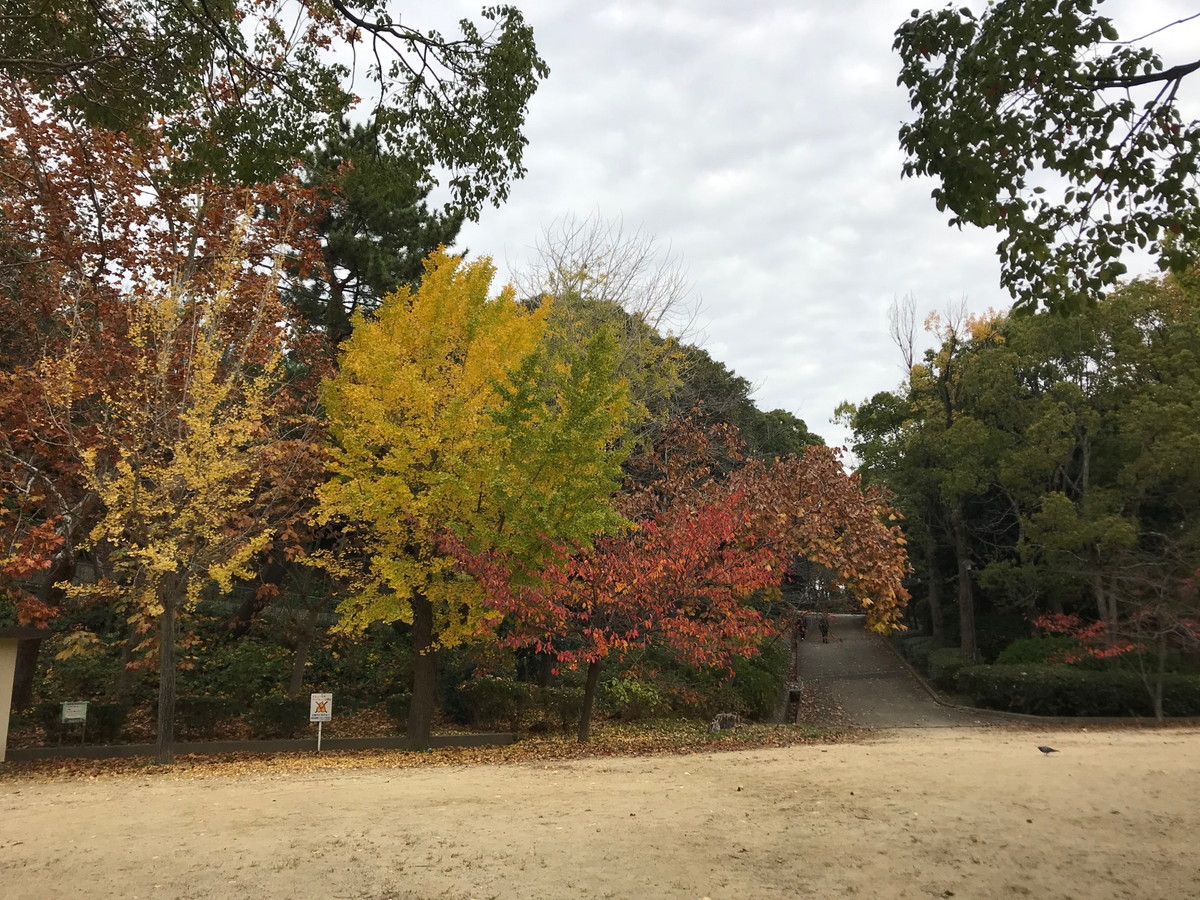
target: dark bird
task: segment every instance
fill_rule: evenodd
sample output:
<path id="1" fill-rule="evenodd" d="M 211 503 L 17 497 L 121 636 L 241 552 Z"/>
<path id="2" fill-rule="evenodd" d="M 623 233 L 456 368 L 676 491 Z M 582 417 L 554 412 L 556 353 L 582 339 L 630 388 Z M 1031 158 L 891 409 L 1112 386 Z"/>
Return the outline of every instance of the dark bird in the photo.
<path id="1" fill-rule="evenodd" d="M 1060 752 L 1052 747 L 1038 745 L 1037 749 L 1047 755 L 1053 753 Z"/>

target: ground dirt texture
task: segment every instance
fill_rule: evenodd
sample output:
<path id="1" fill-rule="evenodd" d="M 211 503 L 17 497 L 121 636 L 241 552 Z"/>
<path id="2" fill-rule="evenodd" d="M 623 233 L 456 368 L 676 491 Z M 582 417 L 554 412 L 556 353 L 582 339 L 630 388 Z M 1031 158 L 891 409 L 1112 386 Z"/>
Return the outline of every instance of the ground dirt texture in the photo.
<path id="1" fill-rule="evenodd" d="M 880 731 L 857 743 L 693 755 L 441 768 L 351 770 L 206 778 L 175 774 L 42 782 L 18 779 L 0 782 L 0 894 L 8 900 L 31 898 L 452 898 L 777 898 L 811 896 L 1010 898 L 1187 898 L 1200 896 L 1195 840 L 1200 826 L 1200 729 L 1106 730 L 938 727 Z M 1044 757 L 1037 744 L 1055 745 L 1061 752 Z"/>

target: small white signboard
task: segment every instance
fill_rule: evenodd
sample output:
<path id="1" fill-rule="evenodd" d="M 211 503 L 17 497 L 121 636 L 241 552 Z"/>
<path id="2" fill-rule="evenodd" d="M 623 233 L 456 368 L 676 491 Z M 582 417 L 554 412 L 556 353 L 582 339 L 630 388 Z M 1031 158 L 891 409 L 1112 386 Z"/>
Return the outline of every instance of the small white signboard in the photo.
<path id="1" fill-rule="evenodd" d="M 310 722 L 322 723 L 331 721 L 332 717 L 332 711 L 333 697 L 332 693 L 312 693 L 310 697 Z"/>
<path id="2" fill-rule="evenodd" d="M 62 708 L 61 719 L 62 723 L 69 723 L 86 722 L 88 703 L 87 701 L 77 701 L 75 702 L 62 702 Z"/>

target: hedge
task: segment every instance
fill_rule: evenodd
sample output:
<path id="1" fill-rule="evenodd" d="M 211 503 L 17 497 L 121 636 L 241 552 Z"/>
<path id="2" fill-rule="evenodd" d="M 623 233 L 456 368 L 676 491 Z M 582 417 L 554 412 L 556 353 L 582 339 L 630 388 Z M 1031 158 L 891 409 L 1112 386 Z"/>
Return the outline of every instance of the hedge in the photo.
<path id="1" fill-rule="evenodd" d="M 122 704 L 90 701 L 87 708 L 86 736 L 80 724 L 65 725 L 61 721 L 62 704 L 57 701 L 46 701 L 36 705 L 32 711 L 32 718 L 43 728 L 48 742 L 60 743 L 64 741 L 71 742 L 85 736 L 89 743 L 114 743 L 119 737 L 128 713 L 128 708 Z"/>
<path id="2" fill-rule="evenodd" d="M 477 726 L 490 726 L 507 725 L 516 728 L 524 712 L 529 708 L 532 697 L 531 685 L 509 679 L 481 675 L 463 683 L 460 690 L 465 708 L 471 723 Z"/>
<path id="3" fill-rule="evenodd" d="M 257 699 L 247 719 L 255 736 L 261 738 L 294 738 L 309 729 L 310 698 L 273 695 Z"/>
<path id="4" fill-rule="evenodd" d="M 224 697 L 203 695 L 191 696 L 184 695 L 176 697 L 175 706 L 176 730 L 192 737 L 206 736 L 219 724 L 231 720 L 246 711 L 246 705 L 239 701 Z M 157 702 L 151 705 L 153 714 L 157 718 Z"/>
<path id="5" fill-rule="evenodd" d="M 411 692 L 403 692 L 392 695 L 385 700 L 385 707 L 388 713 L 398 725 L 402 727 L 406 726 L 411 704 Z"/>
<path id="6" fill-rule="evenodd" d="M 1061 664 L 1063 655 L 1079 649 L 1079 643 L 1074 637 L 1057 635 L 1025 638 L 1014 641 L 1000 653 L 996 660 L 996 665 L 1046 665 Z"/>
<path id="7" fill-rule="evenodd" d="M 934 649 L 933 637 L 929 636 L 913 636 L 905 639 L 901 646 L 902 654 L 919 670 L 926 671 L 928 667 L 929 656 Z"/>
<path id="8" fill-rule="evenodd" d="M 927 671 L 932 682 L 938 687 L 944 690 L 956 690 L 956 677 L 961 670 L 966 667 L 966 663 L 959 648 L 942 648 L 930 651 L 927 657 Z"/>
<path id="9" fill-rule="evenodd" d="M 627 721 L 639 721 L 651 718 L 660 713 L 666 705 L 663 698 L 655 685 L 630 678 L 618 678 L 604 683 L 601 687 L 601 694 L 605 707 L 618 718 Z"/>
<path id="10" fill-rule="evenodd" d="M 1153 705 L 1145 683 L 1139 673 L 1123 670 L 1091 671 L 1062 666 L 991 665 L 967 667 L 959 672 L 956 681 L 958 691 L 970 697 L 976 706 L 1036 715 L 1059 716 L 1153 716 Z M 1163 677 L 1163 711 L 1166 716 L 1200 716 L 1200 675 L 1168 674 Z"/>
<path id="11" fill-rule="evenodd" d="M 540 690 L 539 697 L 542 709 L 546 715 L 565 730 L 579 723 L 582 712 L 584 693 L 583 687 L 563 685 L 564 686 L 549 686 Z"/>

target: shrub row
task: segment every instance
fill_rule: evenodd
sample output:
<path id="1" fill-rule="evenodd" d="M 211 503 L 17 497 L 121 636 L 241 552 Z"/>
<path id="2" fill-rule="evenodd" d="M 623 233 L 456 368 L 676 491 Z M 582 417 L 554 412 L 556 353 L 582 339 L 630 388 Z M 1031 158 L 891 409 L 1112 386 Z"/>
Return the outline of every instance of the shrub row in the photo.
<path id="1" fill-rule="evenodd" d="M 975 706 L 1036 715 L 1061 716 L 1153 716 L 1153 705 L 1145 682 L 1139 673 L 1126 670 L 1091 671 L 1064 666 L 992 665 L 967 667 L 958 672 L 956 683 L 957 690 L 970 697 Z M 1163 680 L 1163 708 L 1166 716 L 1200 716 L 1200 675 L 1166 674 Z"/>
<path id="2" fill-rule="evenodd" d="M 948 691 L 956 690 L 956 676 L 966 667 L 966 663 L 959 648 L 941 648 L 927 652 L 925 669 L 930 679 L 938 688 Z"/>
<path id="3" fill-rule="evenodd" d="M 263 738 L 295 737 L 308 726 L 309 699 L 305 697 L 288 697 L 272 695 L 260 698 L 248 707 L 244 702 L 229 698 L 205 696 L 178 696 L 175 704 L 176 734 L 179 739 L 201 739 L 209 736 L 216 726 L 245 714 L 255 736 Z M 85 736 L 88 743 L 106 744 L 118 741 L 130 710 L 129 705 L 90 701 L 87 710 L 86 736 L 79 724 L 62 724 L 61 719 L 61 702 L 45 701 L 35 705 L 29 715 L 30 719 L 42 728 L 48 741 L 54 743 L 69 742 Z M 153 703 L 150 710 L 152 720 L 157 718 L 157 704 Z"/>
<path id="4" fill-rule="evenodd" d="M 31 717 L 44 731 L 48 741 L 56 743 L 73 740 L 82 736 L 92 743 L 109 743 L 117 739 L 127 717 L 128 709 L 123 705 L 112 703 L 89 702 L 87 709 L 86 734 L 80 735 L 83 730 L 82 724 L 62 724 L 61 719 L 62 704 L 58 702 L 48 701 L 37 704 L 31 711 Z"/>

